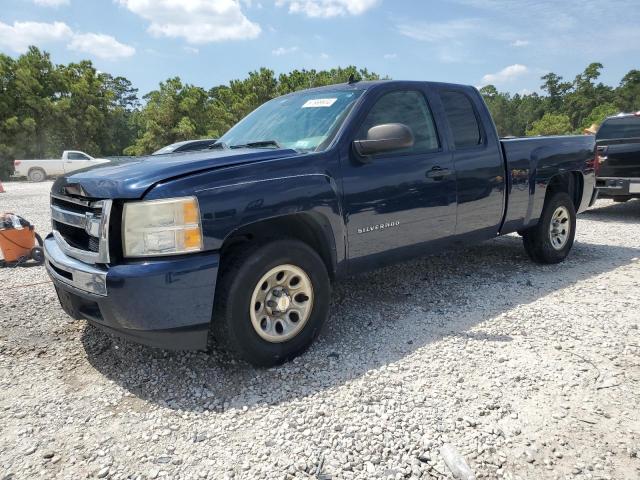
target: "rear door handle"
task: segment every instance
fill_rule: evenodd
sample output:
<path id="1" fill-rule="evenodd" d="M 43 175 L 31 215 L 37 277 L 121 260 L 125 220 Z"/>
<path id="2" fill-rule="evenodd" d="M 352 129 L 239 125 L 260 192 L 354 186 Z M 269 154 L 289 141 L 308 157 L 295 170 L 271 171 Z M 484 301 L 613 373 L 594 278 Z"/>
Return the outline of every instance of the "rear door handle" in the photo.
<path id="1" fill-rule="evenodd" d="M 434 166 L 431 170 L 426 173 L 426 177 L 429 178 L 437 179 L 441 179 L 451 174 L 450 170 L 446 168 L 442 168 L 438 166 Z"/>

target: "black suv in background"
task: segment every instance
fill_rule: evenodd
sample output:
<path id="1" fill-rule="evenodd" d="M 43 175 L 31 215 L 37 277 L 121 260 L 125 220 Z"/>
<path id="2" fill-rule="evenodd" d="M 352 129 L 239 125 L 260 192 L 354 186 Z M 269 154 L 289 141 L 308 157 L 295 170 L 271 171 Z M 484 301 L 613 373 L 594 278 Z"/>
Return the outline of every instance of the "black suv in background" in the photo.
<path id="1" fill-rule="evenodd" d="M 611 198 L 619 202 L 623 202 L 633 198 L 640 198 L 640 112 L 633 114 L 622 114 L 607 118 L 602 124 L 596 135 L 596 139 L 599 157 L 599 165 L 596 185 L 599 191 L 599 198 Z"/>

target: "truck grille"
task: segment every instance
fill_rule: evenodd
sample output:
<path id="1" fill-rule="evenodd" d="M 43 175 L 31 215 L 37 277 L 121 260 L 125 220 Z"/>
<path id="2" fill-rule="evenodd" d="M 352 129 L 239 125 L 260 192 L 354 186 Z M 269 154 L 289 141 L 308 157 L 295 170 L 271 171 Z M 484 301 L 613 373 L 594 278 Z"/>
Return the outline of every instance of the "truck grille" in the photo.
<path id="1" fill-rule="evenodd" d="M 51 194 L 51 210 L 53 234 L 59 246 L 67 255 L 87 263 L 109 263 L 109 247 L 108 243 L 109 218 L 112 204 L 111 200 L 89 201 L 72 197 Z"/>

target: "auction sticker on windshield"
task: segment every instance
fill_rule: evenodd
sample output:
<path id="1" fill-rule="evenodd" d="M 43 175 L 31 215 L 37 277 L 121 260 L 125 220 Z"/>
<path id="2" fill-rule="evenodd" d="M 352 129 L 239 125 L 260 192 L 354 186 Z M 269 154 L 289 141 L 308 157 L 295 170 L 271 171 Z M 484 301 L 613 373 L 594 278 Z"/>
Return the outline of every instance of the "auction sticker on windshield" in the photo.
<path id="1" fill-rule="evenodd" d="M 321 98 L 317 99 L 311 99 L 307 101 L 303 104 L 301 108 L 311 108 L 326 107 L 330 107 L 336 102 L 337 98 Z"/>

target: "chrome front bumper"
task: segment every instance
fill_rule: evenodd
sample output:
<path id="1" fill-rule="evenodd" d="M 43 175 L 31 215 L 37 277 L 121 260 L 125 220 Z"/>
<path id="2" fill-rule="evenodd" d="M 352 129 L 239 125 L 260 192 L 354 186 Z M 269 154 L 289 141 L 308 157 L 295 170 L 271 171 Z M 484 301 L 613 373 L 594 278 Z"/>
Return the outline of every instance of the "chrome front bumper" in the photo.
<path id="1" fill-rule="evenodd" d="M 90 265 L 82 262 L 65 254 L 56 241 L 53 235 L 49 234 L 44 241 L 45 263 L 47 270 L 51 277 L 59 281 L 84 292 L 96 295 L 103 296 L 107 296 L 107 271 L 96 266 Z"/>

